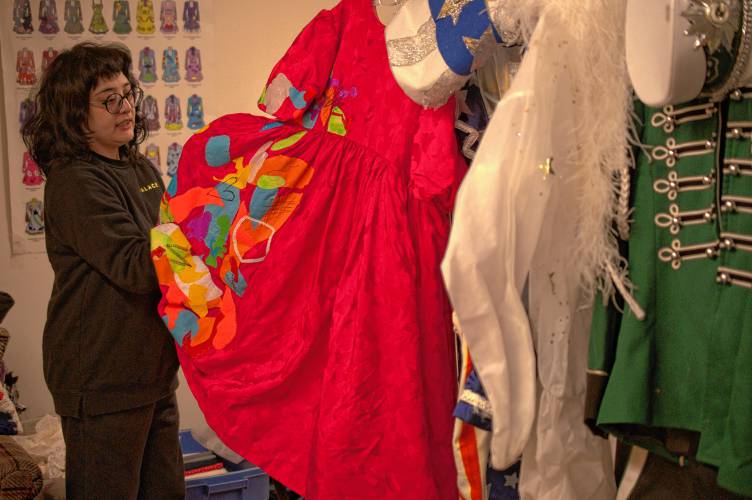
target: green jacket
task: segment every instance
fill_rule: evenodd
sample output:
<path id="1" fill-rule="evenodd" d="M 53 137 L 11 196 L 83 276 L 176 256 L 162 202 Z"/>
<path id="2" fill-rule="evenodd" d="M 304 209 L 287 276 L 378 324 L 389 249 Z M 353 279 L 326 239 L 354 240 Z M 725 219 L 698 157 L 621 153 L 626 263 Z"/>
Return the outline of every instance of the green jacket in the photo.
<path id="1" fill-rule="evenodd" d="M 643 125 L 632 186 L 633 223 L 629 240 L 623 246 L 634 288 L 634 297 L 647 314 L 640 322 L 627 306 L 597 303 L 591 332 L 588 414 L 601 429 L 666 456 L 692 458 L 719 468 L 718 485 L 740 494 L 752 495 L 752 144 L 752 89 L 743 89 L 717 105 L 703 100 L 659 109 L 637 106 Z"/>

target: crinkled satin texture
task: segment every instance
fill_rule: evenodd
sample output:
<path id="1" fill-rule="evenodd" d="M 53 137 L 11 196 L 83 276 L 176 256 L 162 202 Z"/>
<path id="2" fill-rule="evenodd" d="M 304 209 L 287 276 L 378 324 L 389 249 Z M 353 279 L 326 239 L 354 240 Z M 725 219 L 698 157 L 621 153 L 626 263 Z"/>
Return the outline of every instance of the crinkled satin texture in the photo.
<path id="1" fill-rule="evenodd" d="M 236 162 L 210 167 L 206 150 L 213 137 L 229 137 L 229 158 L 246 164 L 269 141 L 267 162 L 283 155 L 307 164 L 306 181 L 277 193 L 300 193 L 299 203 L 275 232 L 267 253 L 265 240 L 243 254 L 266 257 L 261 262 L 241 264 L 238 270 L 248 284 L 242 295 L 231 292 L 219 272 L 231 249 L 208 269 L 213 283 L 234 303 L 236 328 L 226 346 L 215 347 L 216 332 L 196 346 L 191 334 L 179 338 L 181 363 L 187 379 L 209 423 L 227 445 L 309 499 L 453 499 L 457 497 L 451 442 L 455 382 L 454 349 L 449 306 L 438 267 L 446 245 L 452 199 L 465 167 L 453 138 L 454 103 L 438 110 L 425 110 L 409 100 L 395 83 L 388 66 L 383 31 L 369 0 L 346 0 L 330 11 L 321 12 L 299 36 L 269 77 L 274 99 L 285 98 L 275 111 L 276 121 L 240 113 L 220 118 L 185 144 L 177 177 L 165 205 L 164 223 L 169 221 L 168 211 L 192 188 L 212 189 L 238 169 Z M 168 291 L 170 276 L 161 268 L 165 294 L 159 314 L 190 307 L 185 298 Z M 176 224 L 186 235 L 200 225 L 206 207 L 197 201 L 187 217 Z M 249 207 L 262 181 L 257 175 L 239 192 L 241 212 Z M 317 105 L 339 118 L 324 120 L 320 111 L 312 128 L 305 113 Z M 206 257 L 204 242 L 187 235 L 195 256 Z M 290 136 L 306 131 L 293 145 Z M 222 310 L 218 305 L 207 314 L 218 315 Z"/>

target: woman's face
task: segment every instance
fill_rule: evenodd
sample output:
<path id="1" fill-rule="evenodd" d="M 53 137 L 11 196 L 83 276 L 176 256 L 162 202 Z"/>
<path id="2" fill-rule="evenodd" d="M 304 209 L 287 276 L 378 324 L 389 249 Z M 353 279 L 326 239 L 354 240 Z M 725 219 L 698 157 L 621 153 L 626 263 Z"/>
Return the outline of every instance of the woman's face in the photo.
<path id="1" fill-rule="evenodd" d="M 119 148 L 129 143 L 134 138 L 135 116 L 135 101 L 131 98 L 120 99 L 116 94 L 127 97 L 131 95 L 132 87 L 126 76 L 121 73 L 116 76 L 108 79 L 101 79 L 91 91 L 88 116 L 86 127 L 89 137 L 89 146 L 92 151 L 107 157 L 115 159 L 119 159 Z M 122 102 L 118 109 L 116 104 L 118 101 Z"/>

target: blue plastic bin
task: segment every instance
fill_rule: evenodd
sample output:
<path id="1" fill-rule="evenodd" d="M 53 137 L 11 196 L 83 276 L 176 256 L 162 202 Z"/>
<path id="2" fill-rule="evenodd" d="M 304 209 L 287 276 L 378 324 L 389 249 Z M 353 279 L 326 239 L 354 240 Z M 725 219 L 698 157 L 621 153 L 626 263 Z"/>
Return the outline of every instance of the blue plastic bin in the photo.
<path id="1" fill-rule="evenodd" d="M 186 500 L 269 500 L 269 477 L 259 468 L 247 461 L 243 461 L 239 464 L 223 461 L 228 473 L 209 477 L 186 479 Z M 193 437 L 188 430 L 180 432 L 181 447 L 184 454 L 206 451 Z"/>

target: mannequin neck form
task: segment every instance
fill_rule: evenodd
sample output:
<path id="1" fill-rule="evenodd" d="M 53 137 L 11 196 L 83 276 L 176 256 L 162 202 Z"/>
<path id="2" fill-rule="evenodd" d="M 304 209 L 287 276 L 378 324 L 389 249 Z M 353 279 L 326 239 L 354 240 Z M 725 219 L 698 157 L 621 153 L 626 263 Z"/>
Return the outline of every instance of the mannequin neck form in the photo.
<path id="1" fill-rule="evenodd" d="M 404 4 L 405 0 L 373 0 L 373 7 L 378 18 L 382 24 L 386 26 L 402 5 Z"/>
<path id="2" fill-rule="evenodd" d="M 706 60 L 703 51 L 694 49 L 692 38 L 683 33 L 691 26 L 682 13 L 686 8 L 687 0 L 628 0 L 627 5 L 625 33 L 626 55 L 628 71 L 635 91 L 640 99 L 647 104 L 656 107 L 688 101 L 698 96 L 702 90 L 706 71 Z"/>
<path id="3" fill-rule="evenodd" d="M 686 14 L 690 0 L 627 0 L 626 30 L 625 35 L 627 66 L 634 89 L 640 99 L 648 105 L 658 107 L 670 104 L 679 104 L 694 99 L 700 95 L 706 83 L 707 60 L 704 49 L 695 48 L 696 37 L 685 34 L 692 27 Z M 736 81 L 728 84 L 738 87 L 752 83 L 752 58 L 750 58 L 740 78 Z M 721 92 L 725 91 L 720 84 L 713 83 L 716 89 L 721 88 Z"/>

